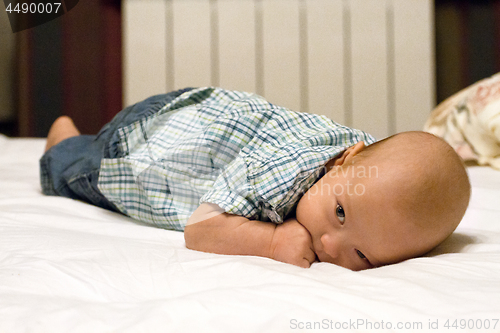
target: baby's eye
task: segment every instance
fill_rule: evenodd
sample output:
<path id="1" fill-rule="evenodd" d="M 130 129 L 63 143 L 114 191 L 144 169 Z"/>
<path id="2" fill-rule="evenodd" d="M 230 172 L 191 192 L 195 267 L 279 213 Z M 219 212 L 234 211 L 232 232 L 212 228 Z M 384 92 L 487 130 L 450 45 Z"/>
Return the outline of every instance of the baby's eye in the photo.
<path id="1" fill-rule="evenodd" d="M 356 251 L 358 255 L 361 259 L 366 259 L 366 257 L 361 251 L 357 250 Z"/>
<path id="2" fill-rule="evenodd" d="M 343 207 L 339 204 L 337 204 L 336 210 L 336 214 L 342 224 L 344 223 L 345 217 L 345 213 Z"/>

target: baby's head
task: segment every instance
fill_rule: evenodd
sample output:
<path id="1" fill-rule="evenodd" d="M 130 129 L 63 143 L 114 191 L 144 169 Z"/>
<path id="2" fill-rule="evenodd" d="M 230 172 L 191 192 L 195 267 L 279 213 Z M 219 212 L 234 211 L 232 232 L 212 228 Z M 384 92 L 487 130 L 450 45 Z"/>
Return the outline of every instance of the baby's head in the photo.
<path id="1" fill-rule="evenodd" d="M 470 196 L 470 184 L 462 161 L 447 143 L 434 135 L 423 132 L 406 132 L 395 135 L 366 147 L 360 142 L 326 165 L 327 172 L 299 201 L 296 212 L 297 219 L 311 234 L 314 249 L 319 260 L 332 263 L 355 270 L 386 265 L 425 254 L 449 236 L 459 224 L 467 208 Z"/>

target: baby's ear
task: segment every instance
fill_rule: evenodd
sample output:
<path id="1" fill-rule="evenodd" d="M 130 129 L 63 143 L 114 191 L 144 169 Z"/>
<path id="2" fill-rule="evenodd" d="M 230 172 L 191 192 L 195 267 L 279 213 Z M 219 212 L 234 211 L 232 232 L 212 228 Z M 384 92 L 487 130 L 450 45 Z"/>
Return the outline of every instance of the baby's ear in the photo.
<path id="1" fill-rule="evenodd" d="M 353 157 L 360 152 L 365 148 L 365 145 L 363 141 L 359 141 L 359 142 L 345 150 L 334 162 L 334 166 L 340 166 L 352 160 Z"/>

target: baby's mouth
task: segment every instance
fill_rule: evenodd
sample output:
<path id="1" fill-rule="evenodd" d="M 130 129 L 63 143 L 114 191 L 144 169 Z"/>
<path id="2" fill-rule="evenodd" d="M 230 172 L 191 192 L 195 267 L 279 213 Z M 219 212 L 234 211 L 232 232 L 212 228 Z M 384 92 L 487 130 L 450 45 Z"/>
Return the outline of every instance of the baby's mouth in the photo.
<path id="1" fill-rule="evenodd" d="M 321 262 L 321 261 L 318 257 L 317 252 L 315 256 L 315 261 L 313 262 Z"/>
<path id="2" fill-rule="evenodd" d="M 324 262 L 327 256 L 327 255 L 323 250 L 323 249 L 322 245 L 316 246 L 317 242 L 313 242 L 313 249 L 316 255 L 316 261 L 320 262 Z M 319 242 L 320 244 L 322 243 L 320 242 Z"/>
<path id="3" fill-rule="evenodd" d="M 320 251 L 322 252 L 316 252 L 316 260 L 319 262 L 332 262 L 330 257 L 324 252 Z"/>

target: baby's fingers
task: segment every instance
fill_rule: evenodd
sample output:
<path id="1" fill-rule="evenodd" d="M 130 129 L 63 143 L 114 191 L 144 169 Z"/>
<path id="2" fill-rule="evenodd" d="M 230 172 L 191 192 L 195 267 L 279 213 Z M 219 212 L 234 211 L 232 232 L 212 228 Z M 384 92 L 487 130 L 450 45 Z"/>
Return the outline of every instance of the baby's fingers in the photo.
<path id="1" fill-rule="evenodd" d="M 299 266 L 305 268 L 309 268 L 314 261 L 316 260 L 316 256 L 314 252 L 315 251 L 309 250 L 304 253 L 304 256 L 298 265 Z"/>
<path id="2" fill-rule="evenodd" d="M 316 255 L 314 251 L 311 250 L 307 252 L 305 257 L 304 257 L 308 262 L 309 264 L 308 268 L 316 259 Z"/>
<path id="3" fill-rule="evenodd" d="M 303 268 L 309 268 L 311 266 L 311 262 L 309 262 L 309 260 L 304 258 L 299 264 L 296 265 Z"/>

